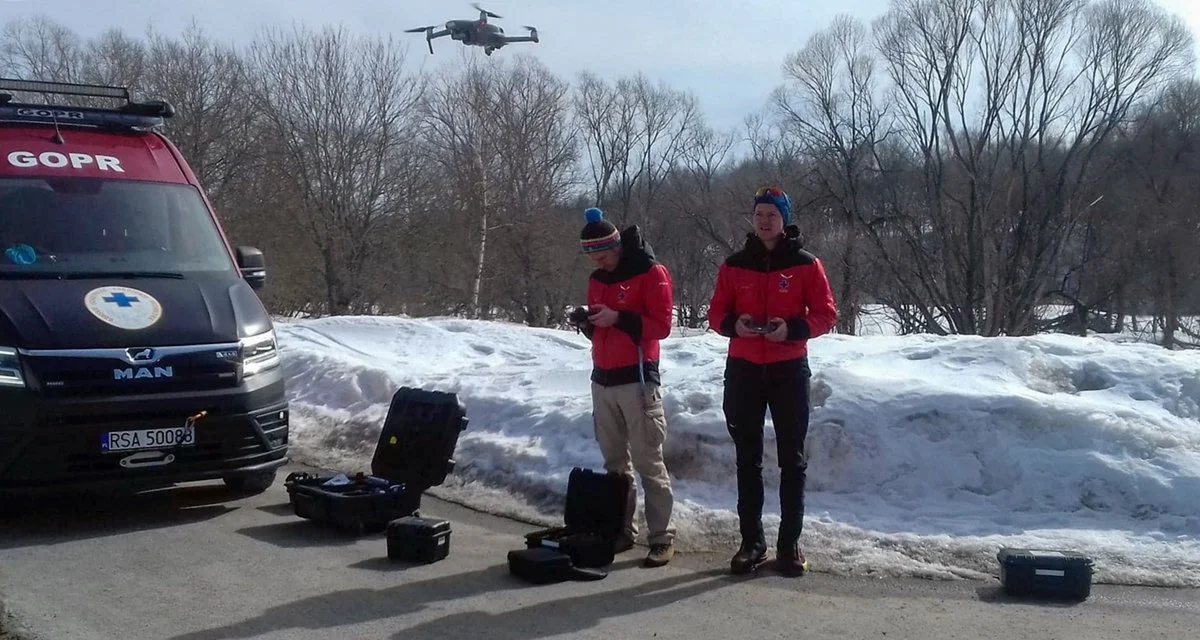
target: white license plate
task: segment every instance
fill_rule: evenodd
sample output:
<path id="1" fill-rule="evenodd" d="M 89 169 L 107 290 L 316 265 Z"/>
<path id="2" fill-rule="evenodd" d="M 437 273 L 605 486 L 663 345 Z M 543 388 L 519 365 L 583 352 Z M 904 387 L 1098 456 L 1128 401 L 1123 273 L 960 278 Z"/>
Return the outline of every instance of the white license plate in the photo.
<path id="1" fill-rule="evenodd" d="M 195 432 L 194 427 L 177 427 L 173 428 L 145 429 L 111 432 L 103 434 L 101 438 L 101 450 L 107 452 L 165 448 L 179 446 L 190 446 L 195 444 Z"/>

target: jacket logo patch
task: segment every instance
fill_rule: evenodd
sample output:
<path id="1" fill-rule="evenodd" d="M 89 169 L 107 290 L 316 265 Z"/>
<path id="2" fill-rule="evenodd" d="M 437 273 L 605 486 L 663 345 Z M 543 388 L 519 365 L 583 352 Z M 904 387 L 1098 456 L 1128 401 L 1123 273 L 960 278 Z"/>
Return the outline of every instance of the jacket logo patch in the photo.
<path id="1" fill-rule="evenodd" d="M 778 284 L 778 288 L 780 292 L 785 292 L 789 290 L 790 284 L 790 280 L 792 276 L 786 275 L 781 275 L 780 280 Z"/>
<path id="2" fill-rule="evenodd" d="M 627 292 L 630 286 L 624 285 L 619 285 L 617 297 L 617 301 L 622 304 L 626 303 L 627 299 Z"/>

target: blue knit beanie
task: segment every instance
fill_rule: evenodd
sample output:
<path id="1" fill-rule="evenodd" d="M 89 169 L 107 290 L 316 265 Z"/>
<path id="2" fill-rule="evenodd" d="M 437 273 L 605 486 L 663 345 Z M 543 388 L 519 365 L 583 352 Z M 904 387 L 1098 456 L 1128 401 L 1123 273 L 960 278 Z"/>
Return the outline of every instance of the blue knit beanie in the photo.
<path id="1" fill-rule="evenodd" d="M 791 204 L 789 196 L 781 189 L 777 187 L 763 187 L 757 192 L 754 200 L 754 204 L 765 203 L 772 204 L 779 210 L 785 226 L 790 224 L 790 214 Z"/>

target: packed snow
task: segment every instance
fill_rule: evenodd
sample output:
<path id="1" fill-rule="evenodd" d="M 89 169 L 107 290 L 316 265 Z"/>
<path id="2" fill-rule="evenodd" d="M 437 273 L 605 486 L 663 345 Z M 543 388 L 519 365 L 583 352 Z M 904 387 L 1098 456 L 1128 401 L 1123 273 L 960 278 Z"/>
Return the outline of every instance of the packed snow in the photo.
<path id="1" fill-rule="evenodd" d="M 1097 559 L 1097 582 L 1200 587 L 1200 355 L 1168 351 L 1153 345 L 1060 335 L 1013 338 L 828 335 L 809 343 L 814 374 L 804 544 L 818 570 L 857 575 L 983 578 L 997 573 L 995 553 L 1002 546 L 1080 550 Z M 278 328 L 293 411 L 293 446 L 296 459 L 328 468 L 366 471 L 393 392 L 403 385 L 455 392 L 467 407 L 470 424 L 460 437 L 454 474 L 430 493 L 487 511 L 540 524 L 560 523 L 568 474 L 573 467 L 603 468 L 590 416 L 589 342 L 575 332 L 448 318 L 338 317 L 280 322 Z M 663 343 L 664 402 L 670 424 L 666 453 L 677 499 L 675 515 L 681 549 L 733 552 L 737 543 L 734 455 L 720 406 L 726 339 L 705 333 L 672 337 Z M 765 524 L 771 541 L 779 521 L 773 431 L 767 429 Z"/>

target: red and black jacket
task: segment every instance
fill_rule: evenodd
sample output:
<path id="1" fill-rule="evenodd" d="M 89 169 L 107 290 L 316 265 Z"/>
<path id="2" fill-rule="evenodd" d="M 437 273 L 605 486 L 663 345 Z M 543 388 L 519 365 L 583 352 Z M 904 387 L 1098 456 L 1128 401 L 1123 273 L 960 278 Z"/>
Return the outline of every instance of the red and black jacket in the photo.
<path id="1" fill-rule="evenodd" d="M 583 332 L 592 342 L 593 371 L 590 379 L 604 387 L 639 382 L 638 364 L 639 360 L 638 345 L 642 347 L 643 375 L 646 382 L 660 385 L 659 365 L 661 340 L 669 337 L 673 323 L 673 283 L 667 268 L 656 261 L 652 248 L 641 238 L 639 227 L 635 225 L 621 232 L 623 252 L 617 268 L 611 273 L 598 268 L 591 274 L 588 284 L 587 301 L 589 306 L 602 304 L 619 311 L 618 321 L 611 327 L 584 326 Z"/>
<path id="2" fill-rule="evenodd" d="M 730 339 L 728 358 L 785 370 L 789 364 L 807 365 L 807 340 L 828 333 L 836 325 L 837 311 L 830 285 L 820 259 L 802 248 L 798 227 L 788 226 L 784 236 L 771 252 L 753 233 L 748 234 L 744 248 L 728 258 L 720 267 L 708 314 L 709 328 Z M 774 316 L 787 321 L 788 331 L 785 341 L 776 343 L 761 336 L 741 337 L 736 334 L 735 323 L 742 314 L 749 314 L 755 322 L 764 323 Z"/>

